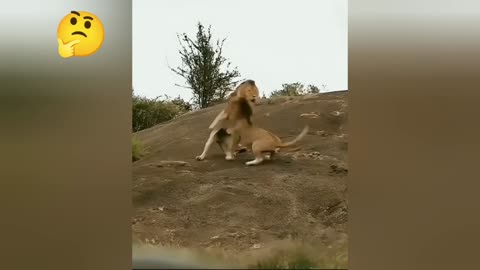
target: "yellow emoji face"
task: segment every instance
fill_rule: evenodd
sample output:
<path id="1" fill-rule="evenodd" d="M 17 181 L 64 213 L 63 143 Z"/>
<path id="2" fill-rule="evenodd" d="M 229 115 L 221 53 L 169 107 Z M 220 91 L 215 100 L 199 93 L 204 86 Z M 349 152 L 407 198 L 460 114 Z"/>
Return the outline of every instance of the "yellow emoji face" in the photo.
<path id="1" fill-rule="evenodd" d="M 73 11 L 64 17 L 59 23 L 57 31 L 58 53 L 65 58 L 73 56 L 88 56 L 95 53 L 102 45 L 104 38 L 104 31 L 103 24 L 97 16 L 91 13 L 83 11 L 77 12 L 78 11 Z"/>

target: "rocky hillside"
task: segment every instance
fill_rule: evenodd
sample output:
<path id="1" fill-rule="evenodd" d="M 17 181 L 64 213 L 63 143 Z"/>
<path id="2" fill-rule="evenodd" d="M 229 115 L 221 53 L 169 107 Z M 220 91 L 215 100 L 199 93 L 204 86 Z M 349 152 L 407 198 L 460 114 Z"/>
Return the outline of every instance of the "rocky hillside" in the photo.
<path id="1" fill-rule="evenodd" d="M 297 146 L 282 150 L 274 159 L 257 166 L 247 167 L 244 162 L 252 159 L 251 153 L 240 153 L 235 161 L 226 161 L 218 145 L 213 145 L 209 155 L 205 161 L 196 161 L 194 157 L 201 153 L 209 132 L 208 127 L 225 104 L 186 114 L 174 120 L 135 134 L 147 148 L 148 154 L 133 164 L 133 196 L 134 212 L 132 224 L 133 236 L 137 244 L 149 244 L 155 246 L 221 251 L 224 257 L 246 254 L 258 261 L 256 254 L 264 254 L 285 243 L 313 251 L 315 263 L 325 265 L 334 261 L 337 266 L 346 267 L 346 225 L 347 221 L 346 190 L 348 137 L 346 127 L 348 112 L 346 91 L 291 98 L 285 97 L 267 100 L 255 108 L 254 124 L 273 132 L 285 141 L 294 138 L 307 123 L 310 127 L 309 133 Z M 319 258 L 320 253 L 327 257 Z"/>

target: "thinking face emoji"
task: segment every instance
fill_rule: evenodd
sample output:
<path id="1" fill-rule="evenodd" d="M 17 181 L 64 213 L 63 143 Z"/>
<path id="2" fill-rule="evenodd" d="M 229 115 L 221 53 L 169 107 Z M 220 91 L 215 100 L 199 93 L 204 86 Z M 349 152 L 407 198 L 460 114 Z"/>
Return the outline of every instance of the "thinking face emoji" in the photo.
<path id="1" fill-rule="evenodd" d="M 73 11 L 64 17 L 60 22 L 58 26 L 57 32 L 58 52 L 60 56 L 65 58 L 73 56 L 88 56 L 95 53 L 102 45 L 104 38 L 104 28 L 99 18 L 91 13 L 83 11 L 77 12 L 78 11 Z"/>

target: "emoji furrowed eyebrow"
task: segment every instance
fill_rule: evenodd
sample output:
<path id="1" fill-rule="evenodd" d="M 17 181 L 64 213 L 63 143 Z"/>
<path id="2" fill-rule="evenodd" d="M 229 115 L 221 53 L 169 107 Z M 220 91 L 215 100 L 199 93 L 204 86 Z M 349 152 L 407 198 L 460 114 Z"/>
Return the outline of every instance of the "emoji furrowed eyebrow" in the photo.
<path id="1" fill-rule="evenodd" d="M 80 13 L 76 11 L 71 11 L 72 14 L 76 14 L 76 15 L 80 16 Z"/>
<path id="2" fill-rule="evenodd" d="M 89 16 L 85 16 L 84 19 L 88 19 L 93 20 L 93 18 Z"/>

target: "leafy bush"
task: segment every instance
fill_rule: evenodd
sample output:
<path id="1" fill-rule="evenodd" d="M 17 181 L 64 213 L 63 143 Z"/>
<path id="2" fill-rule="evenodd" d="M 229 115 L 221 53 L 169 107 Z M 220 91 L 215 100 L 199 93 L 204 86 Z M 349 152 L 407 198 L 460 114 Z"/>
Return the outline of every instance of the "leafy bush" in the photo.
<path id="1" fill-rule="evenodd" d="M 299 250 L 278 250 L 268 257 L 261 259 L 255 264 L 247 266 L 251 269 L 345 269 L 348 265 L 348 257 L 346 243 L 331 248 L 323 247 L 317 249 Z"/>
<path id="2" fill-rule="evenodd" d="M 250 268 L 265 269 L 311 269 L 315 268 L 315 262 L 304 255 L 299 253 L 300 254 L 288 255 L 282 255 L 284 256 L 279 255 L 266 259 L 259 261 L 256 266 L 250 266 Z"/>
<path id="3" fill-rule="evenodd" d="M 298 82 L 294 83 L 288 83 L 282 84 L 282 89 L 273 91 L 272 90 L 271 97 L 280 96 L 299 96 L 305 94 L 304 85 Z"/>
<path id="4" fill-rule="evenodd" d="M 191 110 L 191 104 L 190 104 L 179 97 L 172 99 L 168 97 L 162 100 L 158 98 L 152 99 L 136 95 L 132 93 L 132 128 L 133 132 L 137 132 L 141 130 L 149 128 L 157 124 L 170 120 Z"/>
<path id="5" fill-rule="evenodd" d="M 320 93 L 320 88 L 314 85 L 309 85 L 305 88 L 303 84 L 299 82 L 294 82 L 296 83 L 288 83 L 282 84 L 282 89 L 272 91 L 270 97 L 287 96 L 301 96 L 307 94 L 313 94 Z M 326 85 L 322 85 L 323 90 L 326 90 Z"/>
<path id="6" fill-rule="evenodd" d="M 141 157 L 145 155 L 146 152 L 144 147 L 142 143 L 135 137 L 133 137 L 132 140 L 132 161 L 136 161 L 140 159 Z"/>

